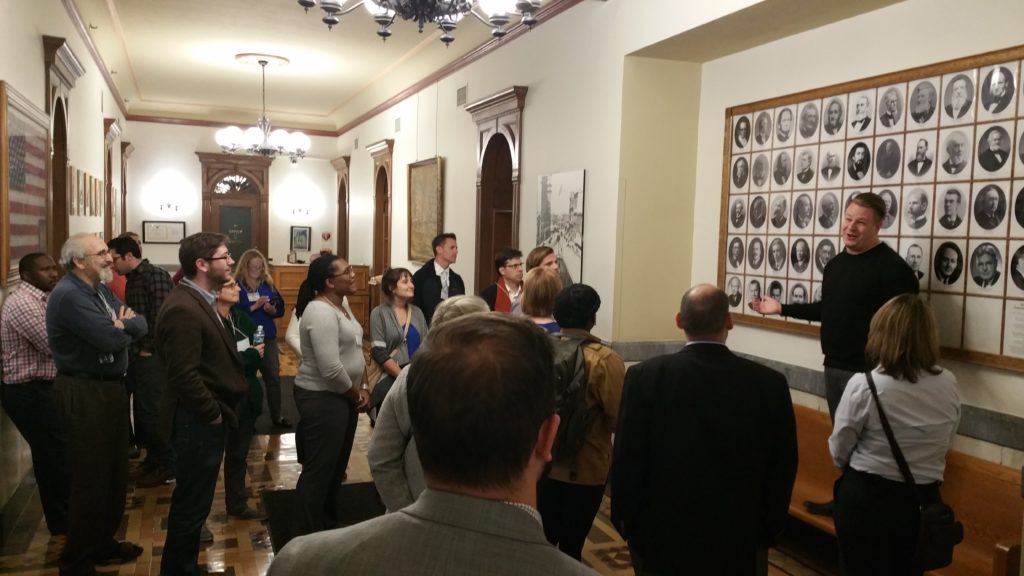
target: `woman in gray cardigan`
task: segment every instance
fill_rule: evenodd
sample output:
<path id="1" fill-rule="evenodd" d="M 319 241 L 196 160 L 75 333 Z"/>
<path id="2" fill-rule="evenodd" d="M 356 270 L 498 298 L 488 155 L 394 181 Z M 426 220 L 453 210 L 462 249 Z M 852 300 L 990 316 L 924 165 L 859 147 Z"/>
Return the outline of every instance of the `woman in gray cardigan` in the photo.
<path id="1" fill-rule="evenodd" d="M 414 287 L 410 271 L 404 268 L 392 268 L 385 272 L 381 281 L 381 286 L 384 302 L 371 311 L 370 320 L 371 342 L 371 359 L 381 368 L 381 376 L 377 382 L 371 383 L 374 387 L 371 399 L 371 408 L 378 409 L 401 370 L 411 359 L 427 331 L 427 324 L 421 310 L 411 302 L 414 294 Z M 377 415 L 371 411 L 371 416 Z"/>

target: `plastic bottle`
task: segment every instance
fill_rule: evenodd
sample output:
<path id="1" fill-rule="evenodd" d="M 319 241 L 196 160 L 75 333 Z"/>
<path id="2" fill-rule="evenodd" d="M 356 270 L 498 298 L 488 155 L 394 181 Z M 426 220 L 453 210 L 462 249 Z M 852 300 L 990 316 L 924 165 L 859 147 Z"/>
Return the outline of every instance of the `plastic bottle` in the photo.
<path id="1" fill-rule="evenodd" d="M 252 340 L 253 346 L 258 345 L 264 343 L 265 339 L 264 329 L 262 325 L 256 327 L 257 328 Z"/>

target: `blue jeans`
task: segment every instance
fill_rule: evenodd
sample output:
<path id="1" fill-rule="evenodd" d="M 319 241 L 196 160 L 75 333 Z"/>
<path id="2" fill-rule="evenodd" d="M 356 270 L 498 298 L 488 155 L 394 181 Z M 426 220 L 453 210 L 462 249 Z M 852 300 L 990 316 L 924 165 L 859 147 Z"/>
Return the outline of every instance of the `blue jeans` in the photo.
<path id="1" fill-rule="evenodd" d="M 173 444 L 176 456 L 175 468 L 176 484 L 172 495 L 167 524 L 167 534 L 163 550 L 160 572 L 162 576 L 192 575 L 198 573 L 197 563 L 199 551 L 201 529 L 211 509 L 225 444 L 225 424 L 208 424 L 200 421 L 195 414 L 180 407 L 175 412 Z"/>

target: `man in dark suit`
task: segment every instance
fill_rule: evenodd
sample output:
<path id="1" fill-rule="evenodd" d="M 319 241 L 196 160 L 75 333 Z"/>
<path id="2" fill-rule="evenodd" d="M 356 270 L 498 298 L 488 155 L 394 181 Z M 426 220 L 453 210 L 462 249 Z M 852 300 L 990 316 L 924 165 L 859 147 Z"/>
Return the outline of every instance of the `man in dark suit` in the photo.
<path id="1" fill-rule="evenodd" d="M 676 321 L 690 342 L 678 353 L 653 358 L 630 368 L 627 372 L 613 457 L 611 514 L 613 524 L 628 542 L 637 573 L 754 575 L 767 573 L 767 548 L 773 544 L 785 522 L 797 465 L 797 448 L 793 410 L 786 379 L 778 372 L 733 354 L 725 344 L 732 322 L 725 293 L 707 284 L 693 287 L 684 295 Z"/>
<path id="2" fill-rule="evenodd" d="M 433 238 L 432 245 L 435 257 L 426 263 L 413 274 L 413 281 L 415 289 L 412 303 L 418 306 L 422 311 L 429 326 L 436 306 L 443 300 L 452 296 L 466 294 L 463 279 L 449 267 L 457 261 L 458 251 L 456 235 L 452 233 L 443 233 Z"/>
<path id="3" fill-rule="evenodd" d="M 890 88 L 883 97 L 882 102 L 882 110 L 879 117 L 880 123 L 885 127 L 896 127 L 901 117 L 899 106 L 899 102 L 901 98 L 899 91 L 895 88 Z"/>
<path id="4" fill-rule="evenodd" d="M 928 140 L 921 138 L 917 143 L 915 156 L 907 165 L 908 170 L 915 176 L 923 176 L 929 171 L 934 161 L 928 157 Z"/>
<path id="5" fill-rule="evenodd" d="M 866 94 L 857 98 L 855 106 L 854 118 L 850 121 L 851 130 L 860 133 L 865 132 L 871 123 L 870 108 L 870 102 Z"/>
<path id="6" fill-rule="evenodd" d="M 998 269 L 1000 256 L 998 250 L 993 244 L 986 242 L 977 247 L 973 255 L 975 274 L 973 277 L 974 282 L 981 288 L 990 288 L 996 286 L 1000 279 L 1001 273 Z"/>
<path id="7" fill-rule="evenodd" d="M 1003 206 L 1002 192 L 997 185 L 991 184 L 984 187 L 977 196 L 975 203 L 975 218 L 980 226 L 986 230 L 991 230 L 997 228 L 1002 222 L 1005 215 L 1005 206 Z"/>
<path id="8" fill-rule="evenodd" d="M 981 151 L 978 156 L 980 165 L 986 170 L 993 173 L 1003 167 L 1009 157 L 1009 152 L 1004 147 L 1005 140 L 1009 138 L 1000 127 L 996 126 L 989 129 L 983 136 L 982 141 L 987 143 L 987 148 Z"/>
<path id="9" fill-rule="evenodd" d="M 838 176 L 841 170 L 839 163 L 839 156 L 834 152 L 828 151 L 825 155 L 821 171 L 822 176 L 825 180 L 830 182 Z"/>
<path id="10" fill-rule="evenodd" d="M 940 217 L 939 222 L 945 229 L 950 230 L 958 227 L 962 222 L 962 218 L 960 214 L 962 202 L 962 194 L 957 188 L 950 188 L 946 190 L 943 202 L 944 215 Z"/>
<path id="11" fill-rule="evenodd" d="M 1013 95 L 1014 89 L 1012 74 L 1006 67 L 997 66 L 988 74 L 982 87 L 982 98 L 985 109 L 994 114 L 1001 112 L 1011 103 Z"/>
<path id="12" fill-rule="evenodd" d="M 933 84 L 929 81 L 923 81 L 915 87 L 912 95 L 913 109 L 910 116 L 918 123 L 922 124 L 931 119 L 934 113 L 936 105 L 936 92 Z"/>
<path id="13" fill-rule="evenodd" d="M 176 485 L 172 494 L 160 570 L 161 574 L 196 574 L 201 529 L 210 511 L 224 450 L 226 428 L 237 426 L 236 407 L 248 389 L 235 339 L 215 308 L 215 291 L 232 277 L 233 260 L 227 246 L 227 237 L 220 233 L 200 232 L 184 239 L 179 248 L 179 261 L 185 276 L 168 296 L 158 316 L 156 340 L 165 370 L 169 391 L 165 394 L 167 415 L 173 417 L 172 443 L 176 454 L 175 467 Z"/>
<path id="14" fill-rule="evenodd" d="M 812 166 L 814 162 L 813 153 L 808 150 L 802 150 L 798 157 L 798 164 L 799 170 L 797 174 L 797 179 L 802 183 L 807 184 L 814 176 L 814 172 Z"/>
<path id="15" fill-rule="evenodd" d="M 957 119 L 961 118 L 967 114 L 971 108 L 972 102 L 970 95 L 973 91 L 973 86 L 969 90 L 968 83 L 969 81 L 966 75 L 960 74 L 953 78 L 949 92 L 948 102 L 945 106 L 945 111 L 948 117 L 953 119 Z"/>
<path id="16" fill-rule="evenodd" d="M 956 131 L 947 136 L 946 143 L 947 159 L 942 165 L 943 169 L 950 175 L 957 175 L 967 167 L 966 149 L 966 137 L 961 131 Z"/>

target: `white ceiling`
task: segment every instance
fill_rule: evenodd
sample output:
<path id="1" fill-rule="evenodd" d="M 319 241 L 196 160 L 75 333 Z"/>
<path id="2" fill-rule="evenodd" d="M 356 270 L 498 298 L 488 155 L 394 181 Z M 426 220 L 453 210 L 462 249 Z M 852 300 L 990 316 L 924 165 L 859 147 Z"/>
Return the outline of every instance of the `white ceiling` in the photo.
<path id="1" fill-rule="evenodd" d="M 438 40 L 440 33 L 434 26 L 418 34 L 416 24 L 398 19 L 392 27 L 393 35 L 384 43 L 376 34 L 377 27 L 363 6 L 345 17 L 330 31 L 320 20 L 322 13 L 318 7 L 305 13 L 295 0 L 73 0 L 85 25 L 112 78 L 130 116 L 154 116 L 203 121 L 251 123 L 260 115 L 260 66 L 236 63 L 235 54 L 249 52 L 270 53 L 290 59 L 288 67 L 267 69 L 267 109 L 276 126 L 334 130 L 366 111 L 366 94 L 373 91 L 378 103 L 407 87 L 490 40 L 490 28 L 472 17 L 465 18 L 454 33 L 456 40 L 448 49 Z M 387 85 L 391 93 L 382 93 L 378 85 Z M 561 0 L 545 0 L 545 5 Z"/>

